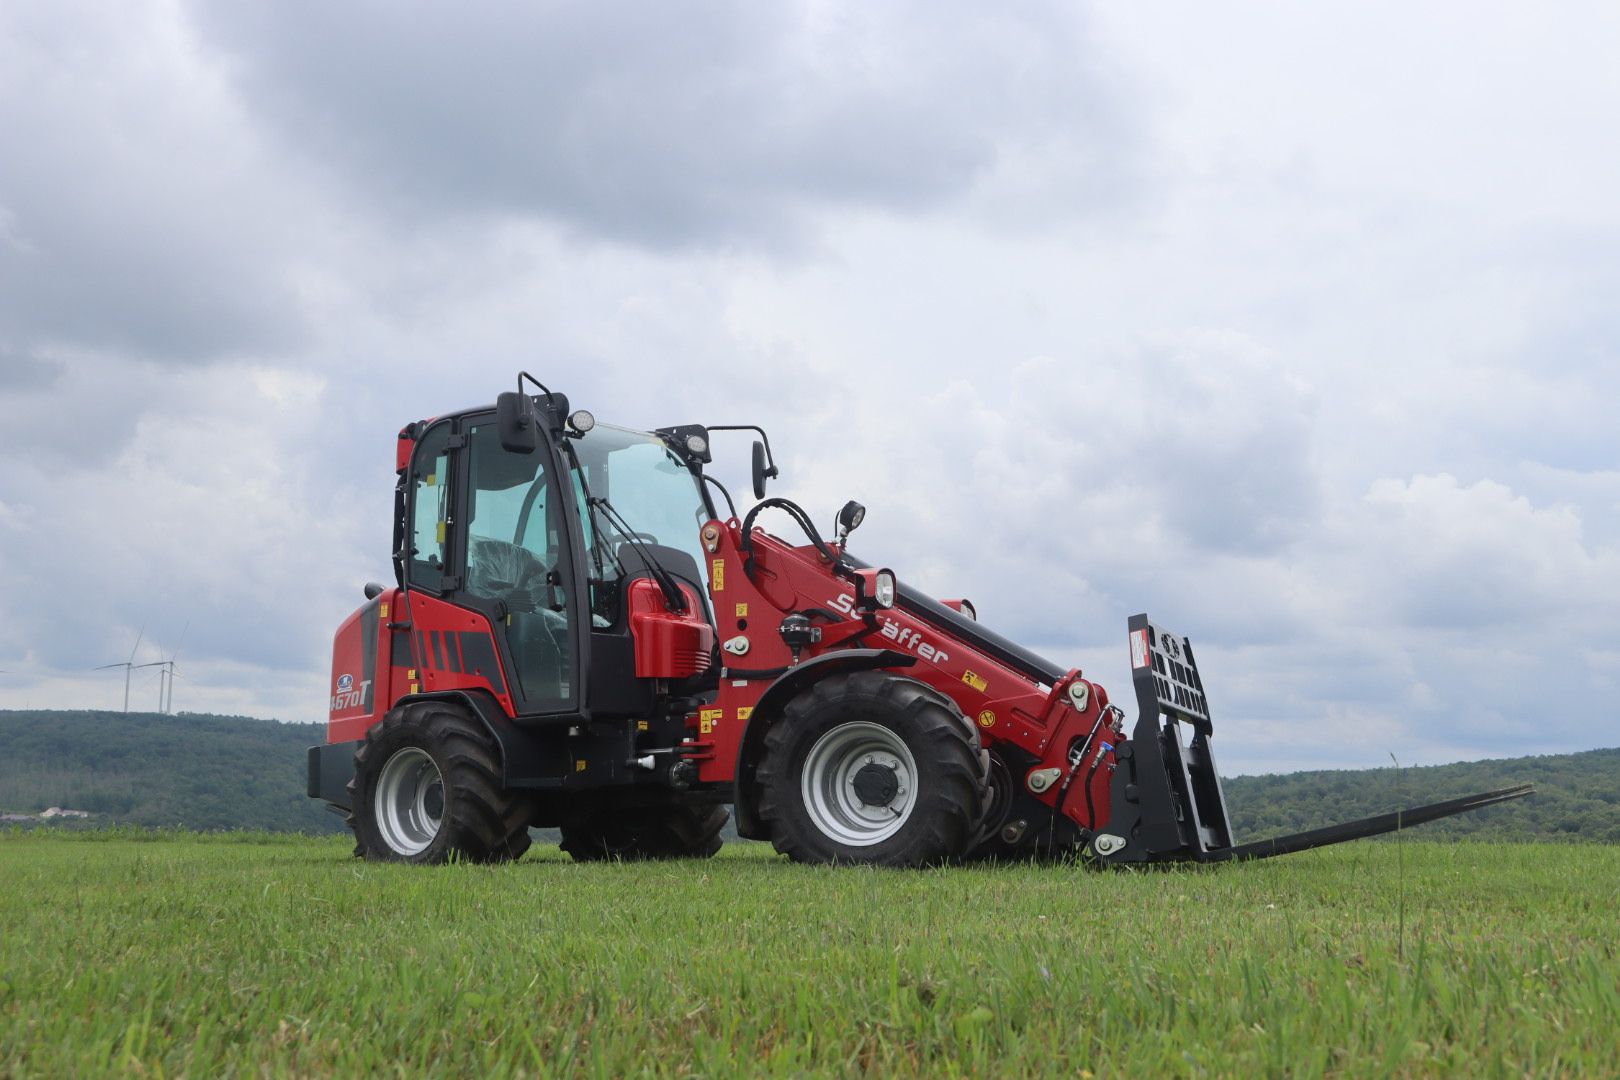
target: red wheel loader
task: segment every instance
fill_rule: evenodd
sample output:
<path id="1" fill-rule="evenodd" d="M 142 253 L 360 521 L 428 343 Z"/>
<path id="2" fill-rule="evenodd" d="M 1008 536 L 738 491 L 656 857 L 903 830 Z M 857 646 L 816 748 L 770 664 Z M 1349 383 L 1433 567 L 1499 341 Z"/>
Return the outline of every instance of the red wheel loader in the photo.
<path id="1" fill-rule="evenodd" d="M 1365 836 L 1518 797 L 1529 788 L 1508 789 L 1261 843 L 1240 844 L 1232 834 L 1217 768 L 1204 685 L 1191 642 L 1138 614 L 1128 624 L 1137 716 L 1133 728 L 1103 687 L 981 626 L 968 600 L 934 600 L 852 555 L 847 545 L 865 510 L 847 503 L 829 540 L 796 503 L 764 494 L 777 470 L 766 433 L 753 425 L 676 426 L 645 433 L 606 426 L 526 374 L 496 404 L 407 425 L 397 439 L 393 586 L 375 585 L 335 635 L 328 742 L 308 750 L 308 793 L 348 815 L 361 857 L 418 862 L 512 860 L 525 852 L 531 826 L 559 828 L 564 849 L 579 860 L 703 857 L 716 852 L 730 805 L 740 836 L 766 840 L 797 861 L 919 866 L 967 858 L 1077 855 L 1106 864 L 1257 858 Z M 753 507 L 740 517 L 727 492 L 707 471 L 715 432 L 753 431 Z M 759 527 L 767 513 L 803 536 L 789 541 Z"/>

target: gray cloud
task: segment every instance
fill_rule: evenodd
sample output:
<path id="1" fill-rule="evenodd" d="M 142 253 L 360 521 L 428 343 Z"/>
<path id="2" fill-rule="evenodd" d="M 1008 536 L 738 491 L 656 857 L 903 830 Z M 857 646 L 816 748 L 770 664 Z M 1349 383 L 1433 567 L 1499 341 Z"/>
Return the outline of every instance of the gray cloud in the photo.
<path id="1" fill-rule="evenodd" d="M 112 10 L 67 4 L 18 4 L 0 13 L 0 128 L 11 151 L 0 156 L 0 328 L 15 346 L 101 350 L 166 362 L 194 363 L 249 349 L 280 349 L 298 342 L 305 332 L 287 261 L 312 222 L 295 214 L 297 179 L 271 176 L 251 131 L 240 126 L 219 79 L 180 27 L 156 9 L 134 4 Z"/>
<path id="2" fill-rule="evenodd" d="M 62 362 L 38 355 L 32 352 L 0 343 L 0 391 L 31 391 L 49 388 L 58 383 L 66 370 Z"/>
<path id="3" fill-rule="evenodd" d="M 936 205 L 1038 152 L 1073 166 L 1063 197 L 1076 209 L 1083 194 L 1122 193 L 1134 143 L 1121 100 L 1081 19 L 1048 7 L 766 5 L 710 0 L 686 5 L 554 3 L 526 9 L 491 3 L 416 9 L 407 20 L 386 6 L 266 3 L 196 8 L 199 23 L 233 55 L 233 70 L 247 102 L 276 126 L 287 143 L 334 165 L 372 202 L 392 206 L 401 221 L 472 213 L 538 215 L 590 235 L 663 248 L 797 242 L 807 213 L 843 207 L 905 212 Z"/>

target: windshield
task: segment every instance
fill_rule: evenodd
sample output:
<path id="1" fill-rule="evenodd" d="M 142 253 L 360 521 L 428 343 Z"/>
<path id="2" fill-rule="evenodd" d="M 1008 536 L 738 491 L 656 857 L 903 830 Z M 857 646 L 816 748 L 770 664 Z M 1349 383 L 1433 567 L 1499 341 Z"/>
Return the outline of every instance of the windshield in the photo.
<path id="1" fill-rule="evenodd" d="M 665 568 L 684 578 L 697 577 L 692 583 L 707 604 L 702 568 L 704 557 L 698 530 L 711 516 L 702 495 L 701 480 L 659 438 L 640 432 L 599 424 L 572 444 L 590 496 L 607 499 L 640 541 L 675 549 L 691 557 L 690 566 L 669 565 Z M 604 581 L 620 578 L 619 549 L 628 542 L 600 513 L 582 505 L 580 515 L 585 523 L 591 577 Z M 583 502 L 584 494 L 576 478 L 576 496 Z"/>

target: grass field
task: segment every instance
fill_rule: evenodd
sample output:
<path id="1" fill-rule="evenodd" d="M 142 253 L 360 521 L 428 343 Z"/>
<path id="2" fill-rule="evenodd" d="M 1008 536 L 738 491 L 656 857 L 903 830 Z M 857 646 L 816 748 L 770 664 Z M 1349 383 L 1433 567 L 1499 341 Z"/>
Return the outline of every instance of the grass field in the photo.
<path id="1" fill-rule="evenodd" d="M 413 868 L 355 863 L 341 840 L 270 837 L 73 838 L 0 834 L 0 1076 L 410 1074 L 480 1075 L 1083 1075 L 1620 1076 L 1620 847 L 1363 844 L 1239 867 L 1110 874 L 1059 866 L 897 872 L 797 867 L 744 844 L 707 863 L 575 866 L 547 848 L 508 868 Z"/>

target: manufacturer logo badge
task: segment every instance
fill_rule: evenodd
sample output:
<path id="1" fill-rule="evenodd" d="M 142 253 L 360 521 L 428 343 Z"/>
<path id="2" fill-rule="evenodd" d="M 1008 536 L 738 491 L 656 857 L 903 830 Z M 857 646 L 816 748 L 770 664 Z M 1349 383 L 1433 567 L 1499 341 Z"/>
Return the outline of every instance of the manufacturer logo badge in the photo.
<path id="1" fill-rule="evenodd" d="M 353 690 L 353 677 L 349 674 L 343 674 L 338 678 L 336 688 L 339 693 L 345 693 Z"/>

